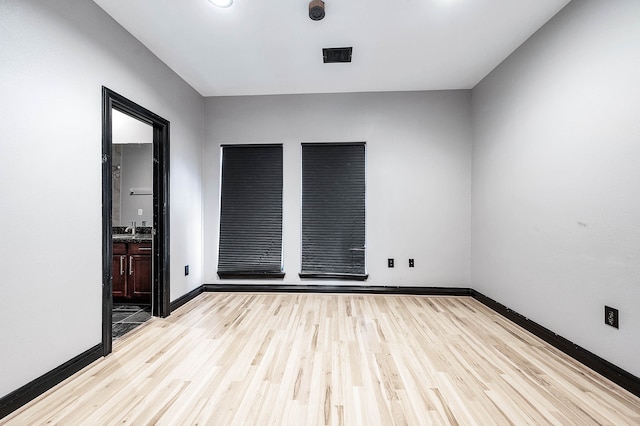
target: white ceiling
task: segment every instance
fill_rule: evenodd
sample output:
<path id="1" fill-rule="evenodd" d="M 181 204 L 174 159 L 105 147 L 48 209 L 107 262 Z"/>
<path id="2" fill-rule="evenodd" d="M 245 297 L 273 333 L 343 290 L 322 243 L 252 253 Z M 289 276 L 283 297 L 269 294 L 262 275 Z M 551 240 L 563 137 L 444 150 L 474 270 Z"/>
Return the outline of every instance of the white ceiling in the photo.
<path id="1" fill-rule="evenodd" d="M 325 0 L 326 18 L 313 22 L 308 16 L 308 0 L 235 0 L 230 8 L 218 8 L 206 0 L 93 0 L 200 93 L 204 96 L 385 91 L 470 89 L 571 0 Z M 322 47 L 353 47 L 352 63 L 323 64 Z"/>

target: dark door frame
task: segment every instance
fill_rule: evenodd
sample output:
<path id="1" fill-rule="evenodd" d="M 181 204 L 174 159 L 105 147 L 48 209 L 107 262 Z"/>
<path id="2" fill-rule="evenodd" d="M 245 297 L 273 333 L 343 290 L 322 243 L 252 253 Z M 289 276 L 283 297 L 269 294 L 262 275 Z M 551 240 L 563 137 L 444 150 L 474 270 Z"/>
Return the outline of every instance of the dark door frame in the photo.
<path id="1" fill-rule="evenodd" d="M 111 327 L 113 305 L 112 292 L 112 261 L 113 257 L 112 238 L 112 111 L 114 109 L 153 126 L 153 280 L 152 289 L 153 307 L 152 316 L 165 317 L 170 314 L 169 255 L 169 146 L 170 122 L 130 100 L 103 86 L 102 91 L 102 242 L 103 261 L 102 270 L 102 310 L 103 316 L 102 341 L 104 357 L 112 352 L 112 334 Z"/>

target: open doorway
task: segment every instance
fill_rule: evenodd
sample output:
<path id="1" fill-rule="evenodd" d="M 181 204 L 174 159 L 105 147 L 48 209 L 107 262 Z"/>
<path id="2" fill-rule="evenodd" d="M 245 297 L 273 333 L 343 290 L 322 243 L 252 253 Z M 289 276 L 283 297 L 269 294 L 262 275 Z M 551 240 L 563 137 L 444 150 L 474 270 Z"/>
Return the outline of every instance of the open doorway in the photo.
<path id="1" fill-rule="evenodd" d="M 104 356 L 112 351 L 112 321 L 114 310 L 114 302 L 131 302 L 132 307 L 137 302 L 150 305 L 150 313 L 154 316 L 164 317 L 169 315 L 169 212 L 168 204 L 169 148 L 169 122 L 150 111 L 114 92 L 103 86 L 102 146 L 103 150 L 103 291 L 103 325 L 102 336 Z M 114 140 L 114 119 L 116 126 L 122 117 L 136 120 L 143 134 L 147 131 L 143 126 L 150 126 L 151 144 L 129 148 L 118 147 L 122 141 Z M 148 151 L 151 155 L 148 171 L 143 169 L 147 166 L 133 166 L 137 176 L 134 180 L 122 181 L 127 162 L 131 163 L 137 157 L 144 157 Z M 151 174 L 150 184 L 144 182 L 144 174 Z M 150 204 L 143 204 L 143 198 L 149 198 Z M 120 181 L 115 185 L 117 174 Z M 131 158 L 125 158 L 128 151 Z"/>
<path id="2" fill-rule="evenodd" d="M 112 115 L 112 234 L 113 248 L 112 271 L 112 295 L 113 299 L 112 320 L 112 338 L 116 339 L 123 336 L 149 319 L 152 311 L 152 287 L 153 265 L 152 258 L 153 187 L 153 126 L 114 109 Z"/>

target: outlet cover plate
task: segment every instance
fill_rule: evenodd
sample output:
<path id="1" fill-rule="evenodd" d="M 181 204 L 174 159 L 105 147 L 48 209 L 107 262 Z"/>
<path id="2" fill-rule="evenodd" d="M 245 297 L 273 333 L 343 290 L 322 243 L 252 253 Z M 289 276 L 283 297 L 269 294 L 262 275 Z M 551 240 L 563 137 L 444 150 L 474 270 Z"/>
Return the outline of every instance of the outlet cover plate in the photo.
<path id="1" fill-rule="evenodd" d="M 613 327 L 617 329 L 619 328 L 619 310 L 608 306 L 605 306 L 605 324 Z"/>

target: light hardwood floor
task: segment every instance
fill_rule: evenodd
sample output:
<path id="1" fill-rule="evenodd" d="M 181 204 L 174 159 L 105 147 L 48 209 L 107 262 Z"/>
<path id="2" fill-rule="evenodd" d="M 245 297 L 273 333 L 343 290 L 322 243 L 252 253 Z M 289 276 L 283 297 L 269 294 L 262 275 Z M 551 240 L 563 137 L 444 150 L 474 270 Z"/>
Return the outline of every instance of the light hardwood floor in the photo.
<path id="1" fill-rule="evenodd" d="M 164 319 L 154 318 L 114 344 L 114 354 L 97 361 L 2 421 L 8 425 L 43 424 L 86 425 L 134 424 L 189 425 L 193 424 L 362 425 L 493 424 L 640 425 L 640 400 L 497 314 L 470 297 L 454 297 L 291 294 L 245 294 L 205 293 Z"/>

